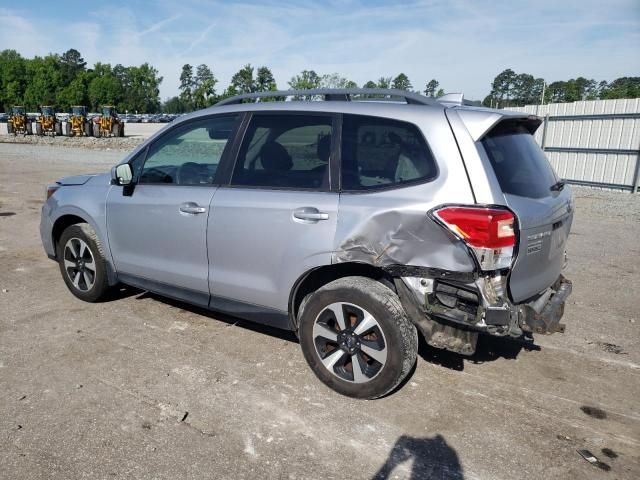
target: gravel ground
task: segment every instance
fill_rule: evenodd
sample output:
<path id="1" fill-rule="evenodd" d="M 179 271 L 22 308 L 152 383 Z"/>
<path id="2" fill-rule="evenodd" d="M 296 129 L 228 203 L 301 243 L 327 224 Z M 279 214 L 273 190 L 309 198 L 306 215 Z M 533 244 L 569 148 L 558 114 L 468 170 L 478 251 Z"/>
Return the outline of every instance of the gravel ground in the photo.
<path id="1" fill-rule="evenodd" d="M 303 478 L 492 479 L 640 479 L 640 350 L 638 302 L 640 287 L 640 196 L 575 188 L 576 215 L 569 243 L 570 263 L 566 274 L 575 284 L 565 315 L 567 334 L 536 338 L 535 349 L 496 341 L 482 340 L 475 356 L 466 359 L 421 345 L 416 369 L 403 389 L 379 401 L 358 401 L 339 396 L 320 384 L 307 367 L 292 335 L 207 312 L 142 292 L 124 289 L 115 301 L 86 305 L 67 292 L 56 264 L 44 257 L 37 227 L 45 184 L 64 175 L 107 170 L 125 154 L 121 152 L 0 144 L 0 466 L 0 478 L 49 479 Z M 602 462 L 592 466 L 576 452 L 586 448 Z"/>

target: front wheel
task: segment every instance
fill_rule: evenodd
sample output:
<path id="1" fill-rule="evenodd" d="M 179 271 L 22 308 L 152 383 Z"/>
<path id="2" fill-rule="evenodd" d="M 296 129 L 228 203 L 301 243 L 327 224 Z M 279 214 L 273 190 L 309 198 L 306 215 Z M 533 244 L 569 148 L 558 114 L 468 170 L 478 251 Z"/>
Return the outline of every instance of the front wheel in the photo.
<path id="1" fill-rule="evenodd" d="M 85 223 L 79 223 L 71 226 L 64 230 L 57 245 L 57 255 L 61 272 L 64 280 L 71 293 L 82 300 L 89 302 L 95 302 L 104 298 L 109 288 L 107 278 L 106 264 L 100 242 L 95 232 L 91 226 Z"/>
<path id="2" fill-rule="evenodd" d="M 390 288 L 374 280 L 363 277 L 346 277 L 332 282 L 319 289 L 303 303 L 299 317 L 299 331 L 301 347 L 307 362 L 318 378 L 329 387 L 341 394 L 356 398 L 371 399 L 378 398 L 392 391 L 408 374 L 416 362 L 418 340 L 416 328 L 407 317 L 398 297 Z"/>

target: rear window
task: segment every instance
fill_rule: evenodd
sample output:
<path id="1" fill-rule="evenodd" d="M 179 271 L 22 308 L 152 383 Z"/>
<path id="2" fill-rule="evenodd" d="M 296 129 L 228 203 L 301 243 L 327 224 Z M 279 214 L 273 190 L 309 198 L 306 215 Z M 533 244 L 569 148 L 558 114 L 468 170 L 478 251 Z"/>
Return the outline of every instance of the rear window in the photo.
<path id="1" fill-rule="evenodd" d="M 502 190 L 504 193 L 531 198 L 541 198 L 549 196 L 551 192 L 550 187 L 557 182 L 557 177 L 545 155 L 527 129 L 522 124 L 511 122 L 504 122 L 493 129 L 482 141 L 484 147 Z"/>
<path id="2" fill-rule="evenodd" d="M 437 168 L 430 151 L 417 127 L 408 123 L 388 119 L 356 115 L 344 115 L 342 139 L 342 190 L 367 190 L 390 187 L 432 179 L 437 175 Z"/>

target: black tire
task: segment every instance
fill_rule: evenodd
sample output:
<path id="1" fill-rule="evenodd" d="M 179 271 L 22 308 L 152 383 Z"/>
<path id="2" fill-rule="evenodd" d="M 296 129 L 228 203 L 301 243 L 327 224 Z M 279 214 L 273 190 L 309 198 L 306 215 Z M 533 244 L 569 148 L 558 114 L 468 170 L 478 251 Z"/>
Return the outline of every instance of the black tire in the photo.
<path id="1" fill-rule="evenodd" d="M 8 122 L 7 125 L 7 132 L 10 136 L 10 134 L 14 134 L 14 130 L 13 125 L 11 122 Z"/>
<path id="2" fill-rule="evenodd" d="M 100 125 L 97 123 L 93 123 L 93 127 L 92 125 L 93 131 L 93 136 L 97 138 L 98 138 L 101 136 L 100 131 Z"/>
<path id="3" fill-rule="evenodd" d="M 71 123 L 69 122 L 65 122 L 64 127 L 64 135 L 68 137 L 72 136 L 71 135 Z"/>
<path id="4" fill-rule="evenodd" d="M 55 136 L 61 136 L 62 132 L 62 125 L 61 123 L 57 121 L 55 124 L 54 128 L 54 132 Z"/>
<path id="5" fill-rule="evenodd" d="M 88 137 L 92 135 L 92 127 L 91 122 L 87 121 L 84 125 L 84 135 Z"/>
<path id="6" fill-rule="evenodd" d="M 124 123 L 120 123 L 119 126 L 119 132 L 118 136 L 120 137 L 124 137 L 125 124 Z"/>
<path id="7" fill-rule="evenodd" d="M 27 122 L 26 125 L 26 135 L 32 135 L 33 133 L 33 129 L 32 122 Z"/>
<path id="8" fill-rule="evenodd" d="M 43 135 L 43 128 L 41 123 L 36 123 L 36 135 L 41 136 Z"/>
<path id="9" fill-rule="evenodd" d="M 57 255 L 62 276 L 68 288 L 77 298 L 89 302 L 96 302 L 104 299 L 109 290 L 106 263 L 101 244 L 93 228 L 88 223 L 80 223 L 66 227 L 59 240 L 57 246 Z M 79 255 L 73 256 L 74 247 L 77 254 L 81 252 L 78 248 L 83 241 L 90 254 L 85 253 L 81 258 L 82 262 L 80 268 L 73 267 L 69 268 L 64 264 L 66 260 L 75 263 Z M 91 259 L 95 268 L 92 276 L 89 266 Z M 93 282 L 90 286 L 85 280 L 85 272 L 89 277 L 89 284 L 93 278 Z M 81 273 L 76 285 L 71 277 L 75 278 L 78 273 Z M 70 241 L 71 249 L 66 248 Z"/>
<path id="10" fill-rule="evenodd" d="M 327 284 L 305 299 L 298 315 L 300 342 L 305 359 L 313 371 L 320 380 L 338 393 L 351 397 L 365 399 L 379 398 L 390 392 L 402 382 L 416 363 L 418 344 L 417 330 L 408 318 L 397 295 L 388 287 L 374 280 L 363 277 L 345 277 Z M 331 371 L 322 363 L 322 359 L 326 359 L 333 353 L 339 354 L 340 348 L 336 342 L 334 347 L 329 341 L 323 348 L 330 349 L 323 358 L 319 353 L 314 335 L 314 324 L 323 317 L 331 304 L 342 303 L 351 304 L 344 307 L 368 312 L 375 320 L 376 325 L 369 335 L 379 338 L 386 349 L 386 357 L 383 364 L 373 361 L 373 357 L 363 356 L 369 363 L 365 365 L 365 370 L 371 368 L 376 372 L 361 383 L 354 383 L 355 377 L 354 366 L 351 362 L 351 381 L 342 377 L 348 375 L 350 358 L 353 354 L 344 353 L 345 366 L 338 366 L 338 361 Z M 346 328 L 356 329 L 362 320 L 348 314 L 347 318 L 354 318 Z M 365 343 L 366 336 L 356 337 L 360 342 Z M 336 367 L 343 373 L 337 374 Z"/>

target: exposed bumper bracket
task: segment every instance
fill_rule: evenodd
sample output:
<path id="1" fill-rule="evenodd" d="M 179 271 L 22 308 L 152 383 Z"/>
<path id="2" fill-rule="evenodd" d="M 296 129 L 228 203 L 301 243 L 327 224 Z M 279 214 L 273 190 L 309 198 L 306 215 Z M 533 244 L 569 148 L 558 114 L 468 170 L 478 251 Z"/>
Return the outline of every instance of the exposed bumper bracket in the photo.
<path id="1" fill-rule="evenodd" d="M 521 327 L 523 331 L 541 334 L 564 333 L 565 325 L 559 322 L 564 312 L 564 307 L 567 297 L 572 293 L 572 282 L 561 275 L 551 289 L 553 293 L 538 311 L 534 302 L 522 306 L 522 316 Z"/>

